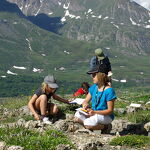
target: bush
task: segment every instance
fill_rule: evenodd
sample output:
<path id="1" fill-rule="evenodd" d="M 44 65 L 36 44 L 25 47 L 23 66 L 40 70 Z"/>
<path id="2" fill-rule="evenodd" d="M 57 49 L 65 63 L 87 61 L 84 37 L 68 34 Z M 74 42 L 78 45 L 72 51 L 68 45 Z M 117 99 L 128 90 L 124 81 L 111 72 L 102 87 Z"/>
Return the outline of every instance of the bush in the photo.
<path id="1" fill-rule="evenodd" d="M 149 144 L 150 140 L 150 138 L 142 135 L 143 136 L 139 135 L 126 135 L 128 136 L 123 136 L 115 138 L 110 141 L 110 145 L 116 146 L 118 145 L 123 146 L 127 146 L 131 147 L 136 146 L 134 147 L 139 147 Z"/>
<path id="2" fill-rule="evenodd" d="M 140 110 L 137 112 L 128 114 L 127 117 L 130 122 L 139 123 L 145 123 L 150 121 L 150 115 L 149 110 Z"/>
<path id="3" fill-rule="evenodd" d="M 0 141 L 4 141 L 8 144 L 6 145 L 16 145 L 24 147 L 25 150 L 37 150 L 35 149 L 42 150 L 53 150 L 55 149 L 57 145 L 62 144 L 69 144 L 72 148 L 73 146 L 67 137 L 61 132 L 54 130 L 47 130 L 44 134 L 43 132 L 42 137 L 40 133 L 26 129 L 22 127 L 18 127 L 14 128 L 0 128 Z"/>

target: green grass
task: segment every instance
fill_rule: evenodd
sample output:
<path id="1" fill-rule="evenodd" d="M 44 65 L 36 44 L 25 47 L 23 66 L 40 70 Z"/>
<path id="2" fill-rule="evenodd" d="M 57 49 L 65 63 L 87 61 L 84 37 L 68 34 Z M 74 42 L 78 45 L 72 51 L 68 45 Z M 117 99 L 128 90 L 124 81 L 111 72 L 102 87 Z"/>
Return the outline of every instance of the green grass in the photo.
<path id="1" fill-rule="evenodd" d="M 134 113 L 127 114 L 127 118 L 130 122 L 139 123 L 143 123 L 150 122 L 150 114 L 149 110 L 140 110 Z"/>
<path id="2" fill-rule="evenodd" d="M 128 136 L 123 136 L 115 138 L 110 141 L 110 145 L 116 146 L 118 145 L 122 146 L 137 147 L 142 147 L 148 145 L 150 146 L 150 138 L 145 136 L 139 135 L 141 136 L 137 135 L 126 135 Z"/>
<path id="3" fill-rule="evenodd" d="M 20 96 L 22 97 L 18 97 L 12 98 L 13 97 L 7 98 L 0 98 L 0 105 L 2 105 L 6 108 L 10 110 L 13 109 L 11 110 L 16 109 L 17 109 L 23 106 L 27 105 L 28 102 L 30 98 L 29 96 Z"/>
<path id="4" fill-rule="evenodd" d="M 15 128 L 0 128 L 0 141 L 4 141 L 8 144 L 6 145 L 16 145 L 24 147 L 25 150 L 53 150 L 55 149 L 57 145 L 62 144 L 69 144 L 72 148 L 73 146 L 73 145 L 67 137 L 61 132 L 59 132 L 55 130 L 48 130 L 44 133 L 42 133 L 42 135 L 39 133 L 38 132 L 29 130 L 22 127 L 17 127 Z"/>

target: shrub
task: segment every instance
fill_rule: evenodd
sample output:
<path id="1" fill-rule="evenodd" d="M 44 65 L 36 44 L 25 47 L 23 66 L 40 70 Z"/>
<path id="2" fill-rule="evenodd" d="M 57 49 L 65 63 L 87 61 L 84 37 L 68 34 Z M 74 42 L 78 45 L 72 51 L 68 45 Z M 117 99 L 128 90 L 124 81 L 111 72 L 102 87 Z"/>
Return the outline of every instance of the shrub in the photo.
<path id="1" fill-rule="evenodd" d="M 145 123 L 150 121 L 150 115 L 149 110 L 140 110 L 137 112 L 128 114 L 127 117 L 129 121 L 136 123 Z"/>
<path id="2" fill-rule="evenodd" d="M 123 136 L 115 138 L 110 141 L 110 145 L 116 146 L 118 145 L 122 146 L 126 146 L 133 147 L 133 146 L 138 147 L 145 146 L 143 145 L 149 144 L 150 138 L 142 135 L 125 135 L 127 136 Z"/>
<path id="3" fill-rule="evenodd" d="M 67 137 L 61 132 L 54 130 L 48 130 L 44 133 L 41 135 L 40 133 L 26 129 L 22 127 L 17 127 L 15 128 L 0 128 L 0 141 L 4 141 L 8 144 L 6 145 L 18 145 L 24 147 L 25 150 L 37 150 L 35 149 L 42 150 L 53 150 L 55 149 L 57 145 L 62 144 L 69 144 L 72 148 L 73 146 Z"/>

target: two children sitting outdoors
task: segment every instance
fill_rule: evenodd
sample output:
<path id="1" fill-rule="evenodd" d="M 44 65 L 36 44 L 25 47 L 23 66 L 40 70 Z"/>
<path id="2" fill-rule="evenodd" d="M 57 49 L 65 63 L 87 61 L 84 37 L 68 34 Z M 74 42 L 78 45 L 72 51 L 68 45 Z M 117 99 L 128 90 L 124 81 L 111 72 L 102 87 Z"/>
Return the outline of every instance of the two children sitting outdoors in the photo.
<path id="1" fill-rule="evenodd" d="M 109 83 L 110 81 L 108 77 L 108 73 L 110 70 L 106 67 L 102 64 L 97 64 L 90 67 L 90 71 L 87 72 L 87 74 L 91 75 L 93 81 L 93 85 L 89 88 L 87 87 L 89 86 L 86 82 L 86 86 L 85 90 L 82 84 L 82 88 L 75 93 L 74 92 L 74 96 L 77 96 L 81 94 L 86 94 L 86 98 L 82 104 L 83 109 L 87 110 L 88 115 L 86 115 L 80 112 L 81 111 L 76 111 L 74 119 L 74 122 L 77 122 L 81 124 L 86 128 L 92 130 L 105 130 L 106 125 L 110 124 L 113 121 L 114 117 L 113 111 L 114 109 L 114 104 L 116 97 L 115 91 L 114 90 L 110 85 Z M 55 76 L 49 75 L 44 78 L 44 81 L 41 86 L 35 93 L 30 100 L 28 104 L 28 105 L 36 120 L 41 120 L 46 123 L 49 124 L 48 116 L 50 115 L 54 115 L 58 113 L 58 109 L 57 105 L 54 104 L 49 101 L 48 101 L 51 97 L 51 96 L 55 99 L 64 103 L 70 104 L 70 101 L 62 98 L 57 95 L 56 96 L 56 91 L 58 87 L 58 86 L 54 77 Z M 91 106 L 89 106 L 89 102 L 91 102 Z"/>

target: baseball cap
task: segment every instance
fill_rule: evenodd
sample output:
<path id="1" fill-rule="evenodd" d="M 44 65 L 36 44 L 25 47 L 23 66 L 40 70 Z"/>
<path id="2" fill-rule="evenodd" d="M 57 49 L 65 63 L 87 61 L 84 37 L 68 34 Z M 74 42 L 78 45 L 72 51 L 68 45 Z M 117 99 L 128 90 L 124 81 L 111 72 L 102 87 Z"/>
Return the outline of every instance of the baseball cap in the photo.
<path id="1" fill-rule="evenodd" d="M 58 86 L 55 79 L 53 75 L 49 75 L 45 77 L 44 80 L 45 83 L 48 84 L 49 87 L 54 88 L 58 88 Z"/>
<path id="2" fill-rule="evenodd" d="M 92 69 L 87 72 L 87 74 L 91 74 L 100 72 L 103 73 L 107 74 L 108 76 L 108 71 L 107 67 L 103 64 L 99 65 L 97 65 L 92 68 Z"/>
<path id="3" fill-rule="evenodd" d="M 99 48 L 95 50 L 95 55 L 97 56 L 98 60 L 102 60 L 106 57 L 105 56 L 102 49 L 100 48 Z"/>

